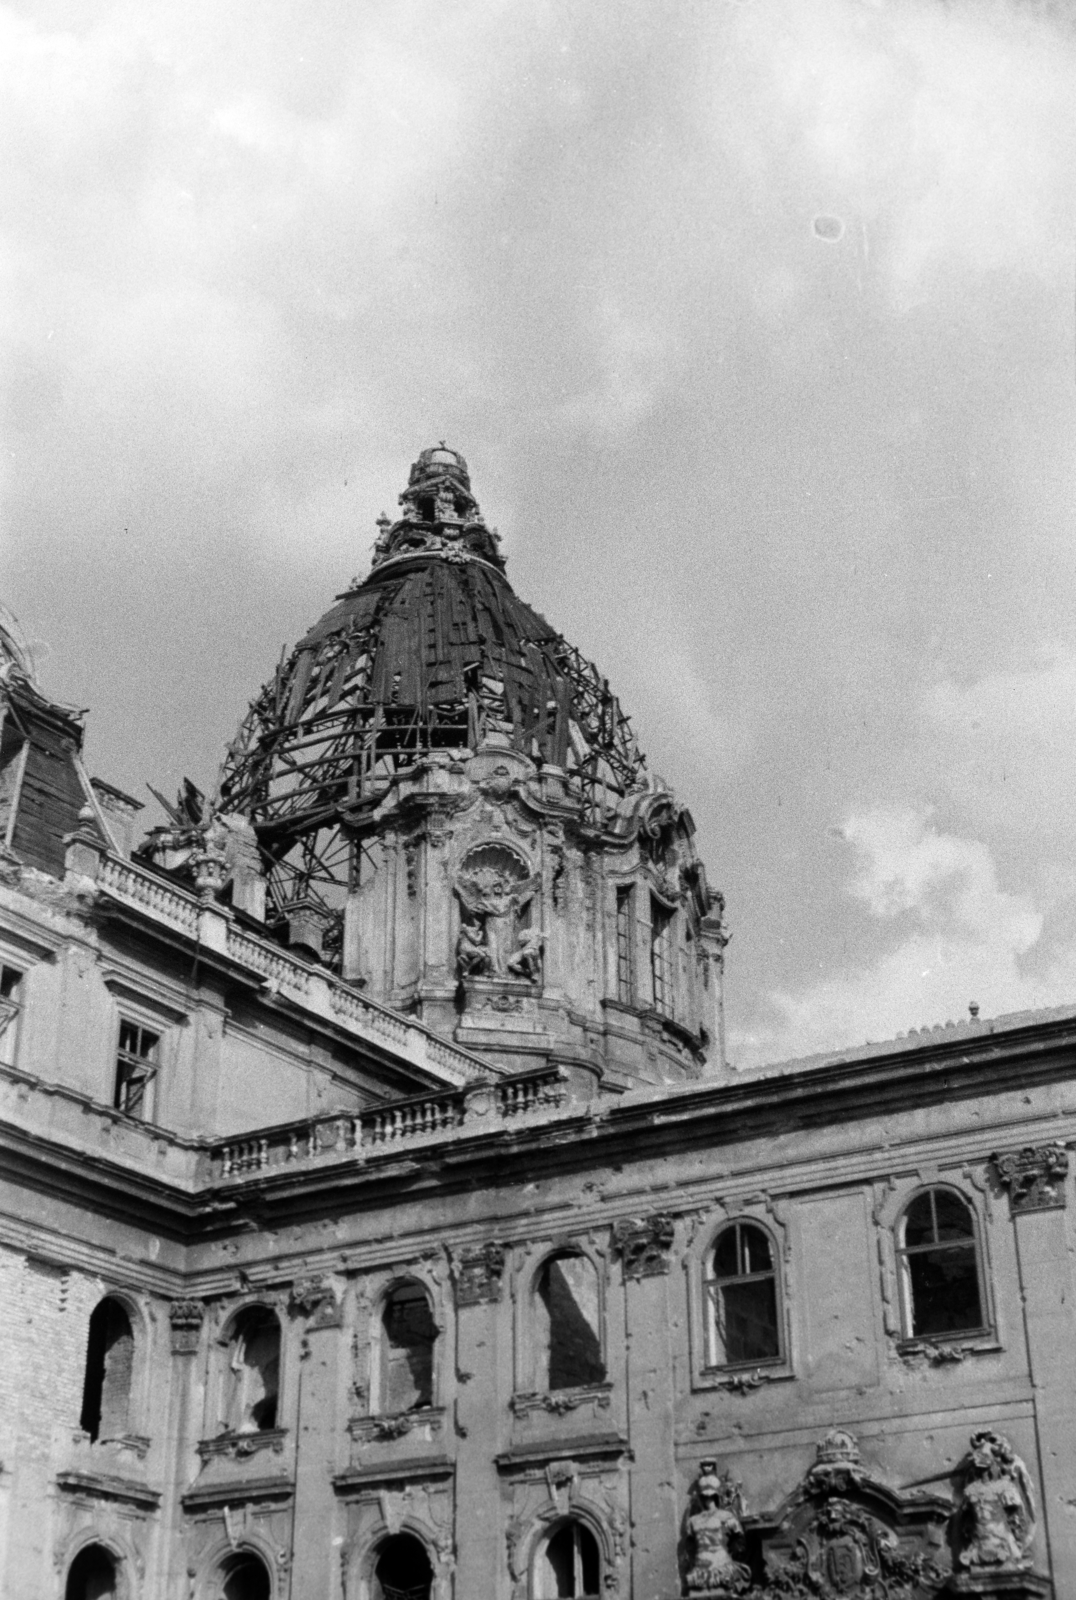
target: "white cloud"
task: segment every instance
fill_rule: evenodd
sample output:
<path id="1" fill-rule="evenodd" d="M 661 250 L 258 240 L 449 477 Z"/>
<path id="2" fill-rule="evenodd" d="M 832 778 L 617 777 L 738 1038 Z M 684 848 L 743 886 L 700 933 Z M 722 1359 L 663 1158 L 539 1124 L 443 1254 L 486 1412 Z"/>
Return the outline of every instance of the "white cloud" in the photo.
<path id="1" fill-rule="evenodd" d="M 927 810 L 877 808 L 849 818 L 841 834 L 857 854 L 847 892 L 868 914 L 864 947 L 878 951 L 811 985 L 770 996 L 769 1022 L 733 1036 L 729 1053 L 739 1066 L 885 1039 L 903 1031 L 965 1016 L 968 1002 L 977 1001 L 985 1017 L 1076 998 L 1076 950 L 1053 950 L 1033 969 L 1045 919 L 1029 896 L 1002 887 L 991 853 L 981 841 L 938 831 Z"/>

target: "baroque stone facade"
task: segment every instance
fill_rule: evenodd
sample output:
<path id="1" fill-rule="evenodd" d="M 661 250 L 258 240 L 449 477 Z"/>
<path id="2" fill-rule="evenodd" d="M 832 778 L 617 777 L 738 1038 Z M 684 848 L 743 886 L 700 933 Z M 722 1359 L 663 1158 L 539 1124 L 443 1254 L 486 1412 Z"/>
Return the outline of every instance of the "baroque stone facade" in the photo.
<path id="1" fill-rule="evenodd" d="M 380 523 L 375 563 L 287 658 L 242 725 L 212 805 L 190 784 L 140 845 L 136 802 L 84 770 L 80 716 L 46 698 L 12 628 L 0 632 L 0 1592 L 69 1600 L 465 1600 L 675 1600 L 676 1596 L 912 1600 L 938 1595 L 1063 1596 L 1076 1589 L 1076 1343 L 1070 1148 L 1076 1136 L 1076 1008 L 992 1020 L 748 1073 L 730 1072 L 721 1052 L 722 906 L 698 858 L 689 811 L 648 772 L 626 718 L 599 673 L 512 593 L 461 457 L 441 446 L 416 461 L 397 521 Z"/>

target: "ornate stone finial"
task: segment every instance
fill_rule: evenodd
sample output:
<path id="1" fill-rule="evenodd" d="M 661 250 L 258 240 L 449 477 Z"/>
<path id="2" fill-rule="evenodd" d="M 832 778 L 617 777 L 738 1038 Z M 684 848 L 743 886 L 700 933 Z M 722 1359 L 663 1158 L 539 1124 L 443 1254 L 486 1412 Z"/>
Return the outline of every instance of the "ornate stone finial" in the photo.
<path id="1" fill-rule="evenodd" d="M 861 1464 L 861 1453 L 855 1436 L 849 1431 L 837 1427 L 828 1431 L 819 1442 L 816 1448 L 816 1466 L 837 1465 L 853 1465 L 857 1466 Z"/>
<path id="2" fill-rule="evenodd" d="M 618 1220 L 613 1227 L 613 1243 L 622 1256 L 626 1276 L 637 1280 L 643 1277 L 667 1274 L 669 1270 L 669 1255 L 675 1236 L 675 1225 L 672 1217 L 664 1213 Z"/>
<path id="3" fill-rule="evenodd" d="M 177 1300 L 171 1302 L 169 1308 L 169 1319 L 171 1330 L 171 1349 L 173 1354 L 195 1354 L 198 1349 L 200 1332 L 204 1316 L 204 1307 L 200 1302 L 191 1300 Z"/>
<path id="4" fill-rule="evenodd" d="M 1017 1571 L 1030 1567 L 1030 1551 L 1035 1525 L 1034 1491 L 1026 1467 L 1003 1436 L 987 1428 L 971 1435 L 970 1449 L 956 1472 L 959 1496 L 956 1515 L 957 1563 L 963 1570 L 987 1569 Z"/>
<path id="5" fill-rule="evenodd" d="M 729 1597 L 742 1595 L 751 1583 L 750 1568 L 737 1558 L 742 1553 L 744 1504 L 742 1490 L 728 1472 L 720 1473 L 715 1459 L 707 1459 L 700 1462 L 698 1475 L 692 1490 L 692 1508 L 685 1524 L 691 1562 L 686 1575 L 686 1587 L 690 1595 Z"/>
<path id="6" fill-rule="evenodd" d="M 1012 1212 L 1017 1213 L 1066 1207 L 1067 1198 L 1066 1179 L 1069 1166 L 1069 1153 L 1060 1142 L 1035 1146 L 1026 1146 L 1016 1151 L 996 1153 L 991 1157 L 999 1182 L 1009 1189 Z"/>
<path id="7" fill-rule="evenodd" d="M 456 1275 L 456 1297 L 457 1307 L 498 1301 L 506 1259 L 504 1247 L 495 1241 L 490 1241 L 476 1249 L 463 1252 L 458 1259 Z"/>

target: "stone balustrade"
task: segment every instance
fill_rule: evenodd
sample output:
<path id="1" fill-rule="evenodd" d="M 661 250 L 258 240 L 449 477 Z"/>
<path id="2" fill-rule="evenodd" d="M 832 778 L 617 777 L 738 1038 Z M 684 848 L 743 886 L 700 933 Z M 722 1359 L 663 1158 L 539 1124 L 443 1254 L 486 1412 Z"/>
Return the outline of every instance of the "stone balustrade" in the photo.
<path id="1" fill-rule="evenodd" d="M 241 1179 L 290 1164 L 326 1161 L 362 1162 L 378 1156 L 388 1156 L 456 1136 L 492 1132 L 509 1120 L 538 1118 L 559 1110 L 567 1097 L 566 1074 L 559 1068 L 521 1077 L 425 1097 L 413 1097 L 366 1111 L 357 1116 L 333 1114 L 265 1130 L 254 1136 L 215 1144 L 210 1151 L 212 1175 L 222 1180 Z"/>

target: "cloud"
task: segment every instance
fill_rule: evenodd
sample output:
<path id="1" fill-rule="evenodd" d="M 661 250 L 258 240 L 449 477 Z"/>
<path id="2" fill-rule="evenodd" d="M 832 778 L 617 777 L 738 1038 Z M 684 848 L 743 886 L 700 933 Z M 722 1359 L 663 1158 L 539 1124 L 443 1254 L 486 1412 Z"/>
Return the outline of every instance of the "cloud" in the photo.
<path id="1" fill-rule="evenodd" d="M 966 1015 L 966 1006 L 974 999 L 985 1017 L 1076 998 L 1076 948 L 1039 951 L 1045 918 L 1028 895 L 1003 888 L 991 853 L 981 841 L 939 831 L 927 809 L 873 809 L 849 818 L 840 834 L 856 855 L 846 894 L 865 912 L 864 947 L 880 951 L 800 988 L 770 995 L 768 1022 L 733 1036 L 730 1056 L 740 1066 L 886 1039 L 913 1027 L 930 1026 Z"/>

